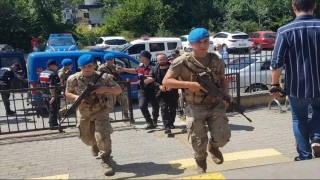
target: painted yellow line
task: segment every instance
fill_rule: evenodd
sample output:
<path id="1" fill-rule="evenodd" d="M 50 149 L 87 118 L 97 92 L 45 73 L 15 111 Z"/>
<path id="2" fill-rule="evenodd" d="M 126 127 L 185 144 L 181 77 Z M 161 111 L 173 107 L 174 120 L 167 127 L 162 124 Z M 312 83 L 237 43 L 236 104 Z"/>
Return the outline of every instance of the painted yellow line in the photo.
<path id="1" fill-rule="evenodd" d="M 230 161 L 239 160 L 250 159 L 255 158 L 272 156 L 281 155 L 281 153 L 274 149 L 270 148 L 271 149 L 261 149 L 257 150 L 241 151 L 237 152 L 229 153 L 224 154 L 224 161 Z M 193 158 L 189 158 L 187 159 L 182 159 L 171 161 L 170 162 L 171 166 L 176 169 L 183 169 L 187 167 L 195 166 L 196 164 Z"/>
<path id="2" fill-rule="evenodd" d="M 55 179 L 56 180 L 69 179 L 69 174 L 63 174 L 59 175 L 49 176 L 46 177 L 32 178 L 29 180 L 34 179 Z"/>
<path id="3" fill-rule="evenodd" d="M 192 176 L 182 178 L 181 180 L 190 179 L 223 179 L 223 180 L 225 179 L 223 175 L 219 173 L 210 173 L 212 174 L 207 174 Z M 179 177 L 178 179 L 180 179 Z"/>

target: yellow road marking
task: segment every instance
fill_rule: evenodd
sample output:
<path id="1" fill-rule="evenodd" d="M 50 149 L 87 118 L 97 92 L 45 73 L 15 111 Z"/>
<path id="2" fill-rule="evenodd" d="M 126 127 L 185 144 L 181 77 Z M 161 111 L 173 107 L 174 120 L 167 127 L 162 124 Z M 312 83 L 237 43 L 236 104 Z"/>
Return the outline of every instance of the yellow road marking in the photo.
<path id="1" fill-rule="evenodd" d="M 192 176 L 182 178 L 181 180 L 190 179 L 223 179 L 223 180 L 225 179 L 223 175 L 219 173 L 210 173 L 212 174 L 207 174 Z M 178 179 L 180 179 L 179 177 Z"/>
<path id="2" fill-rule="evenodd" d="M 227 153 L 223 155 L 224 157 L 224 161 L 230 161 L 239 160 L 250 159 L 255 158 L 272 156 L 281 155 L 281 153 L 274 149 L 270 148 L 268 149 L 262 149 L 256 150 L 242 151 L 230 153 Z M 171 161 L 170 162 L 171 166 L 176 169 L 183 169 L 187 167 L 195 166 L 196 164 L 194 159 L 193 158 L 190 158 L 186 159 L 182 159 Z"/>
<path id="3" fill-rule="evenodd" d="M 53 179 L 57 180 L 62 179 L 60 180 L 65 179 L 69 179 L 69 174 L 63 174 L 59 175 L 49 176 L 45 177 L 33 178 L 30 179 Z"/>

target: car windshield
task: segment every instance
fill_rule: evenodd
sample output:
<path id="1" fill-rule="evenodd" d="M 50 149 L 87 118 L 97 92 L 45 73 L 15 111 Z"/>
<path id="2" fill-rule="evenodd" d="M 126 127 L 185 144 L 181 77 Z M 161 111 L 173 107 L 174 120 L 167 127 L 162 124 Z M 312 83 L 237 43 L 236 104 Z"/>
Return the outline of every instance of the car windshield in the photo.
<path id="1" fill-rule="evenodd" d="M 179 38 L 182 40 L 180 41 L 184 42 L 188 40 L 188 37 L 183 36 Z"/>
<path id="2" fill-rule="evenodd" d="M 251 64 L 256 62 L 258 60 L 254 58 L 249 58 L 245 57 L 247 58 L 240 58 L 236 59 L 232 62 L 228 64 L 226 68 L 230 69 L 239 70 L 243 69 L 247 67 Z"/>
<path id="3" fill-rule="evenodd" d="M 132 46 L 134 45 L 129 43 L 125 45 L 120 51 L 121 52 L 125 52 Z"/>
<path id="4" fill-rule="evenodd" d="M 63 46 L 74 45 L 76 44 L 74 40 L 72 39 L 74 38 L 51 38 L 53 39 L 49 39 L 48 45 L 53 46 Z"/>

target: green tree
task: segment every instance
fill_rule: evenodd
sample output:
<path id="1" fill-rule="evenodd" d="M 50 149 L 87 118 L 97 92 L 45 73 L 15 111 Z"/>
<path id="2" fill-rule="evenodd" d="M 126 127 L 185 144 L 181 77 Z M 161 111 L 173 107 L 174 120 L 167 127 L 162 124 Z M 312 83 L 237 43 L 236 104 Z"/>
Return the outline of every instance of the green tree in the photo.
<path id="1" fill-rule="evenodd" d="M 0 37 L 1 43 L 6 43 L 11 45 L 16 48 L 30 49 L 31 34 L 30 30 L 32 27 L 32 20 L 31 15 L 29 9 L 29 4 L 24 0 L 18 0 L 14 1 L 10 0 L 0 0 L 0 25 L 1 23 L 0 30 Z"/>
<path id="2" fill-rule="evenodd" d="M 105 22 L 105 27 L 106 34 L 111 35 L 118 34 L 124 31 L 128 31 L 133 33 L 133 35 L 137 37 L 143 35 L 149 35 L 154 36 L 160 27 L 167 29 L 167 25 L 169 21 L 168 21 L 172 15 L 173 9 L 169 5 L 165 5 L 159 0 L 125 0 L 123 4 L 121 4 L 116 8 L 112 12 L 112 16 L 106 17 Z"/>

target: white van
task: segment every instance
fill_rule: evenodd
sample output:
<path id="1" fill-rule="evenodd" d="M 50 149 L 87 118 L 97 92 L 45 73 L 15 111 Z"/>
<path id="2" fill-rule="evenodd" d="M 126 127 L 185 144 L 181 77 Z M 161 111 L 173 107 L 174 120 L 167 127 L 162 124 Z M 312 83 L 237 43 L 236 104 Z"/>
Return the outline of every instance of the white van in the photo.
<path id="1" fill-rule="evenodd" d="M 131 56 L 137 59 L 140 52 L 144 50 L 149 51 L 152 55 L 151 61 L 155 62 L 156 60 L 156 55 L 159 53 L 163 53 L 167 55 L 167 56 L 171 55 L 171 51 L 176 49 L 180 50 L 182 46 L 182 42 L 180 38 L 168 37 L 149 37 L 145 36 L 140 39 L 139 39 L 132 41 L 122 50 L 121 51 L 126 53 Z"/>

